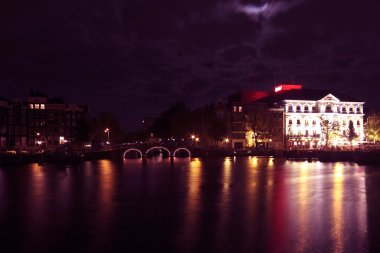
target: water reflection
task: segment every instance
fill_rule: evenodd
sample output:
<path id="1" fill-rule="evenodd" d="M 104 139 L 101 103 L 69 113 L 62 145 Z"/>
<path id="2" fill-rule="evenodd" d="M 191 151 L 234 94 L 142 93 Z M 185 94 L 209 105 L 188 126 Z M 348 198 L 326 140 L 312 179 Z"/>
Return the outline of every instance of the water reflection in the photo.
<path id="1" fill-rule="evenodd" d="M 64 243 L 66 233 L 78 239 L 72 249 L 65 248 L 65 252 L 80 251 L 100 252 L 110 247 L 115 250 L 121 248 L 126 252 L 254 252 L 367 252 L 367 194 L 366 180 L 372 179 L 372 184 L 380 184 L 380 180 L 367 173 L 368 168 L 346 163 L 293 162 L 279 160 L 275 158 L 249 157 L 229 157 L 227 158 L 156 160 L 152 159 L 144 163 L 140 160 L 127 160 L 117 163 L 106 160 L 84 163 L 77 167 L 42 166 L 30 165 L 12 170 L 0 169 L 0 237 L 9 239 L 11 235 L 29 235 L 19 239 L 25 246 L 19 252 L 27 248 L 33 251 L 50 252 Z M 372 205 L 377 205 L 378 199 L 372 198 Z"/>
<path id="2" fill-rule="evenodd" d="M 195 245 L 199 239 L 200 226 L 199 222 L 200 210 L 201 187 L 202 181 L 202 164 L 199 158 L 195 158 L 190 161 L 188 169 L 187 178 L 187 193 L 185 206 L 183 211 L 184 221 L 183 227 L 179 234 L 180 238 L 179 239 L 180 242 L 187 242 L 182 246 L 189 252 L 193 252 Z"/>
<path id="3" fill-rule="evenodd" d="M 310 187 L 308 183 L 309 170 L 311 169 L 311 164 L 307 162 L 301 162 L 301 168 L 297 171 L 299 171 L 299 179 L 300 177 L 299 185 L 298 216 L 300 227 L 297 236 L 298 240 L 296 248 L 296 252 L 305 252 L 307 242 L 308 232 L 308 216 L 309 212 L 308 207 L 308 201 L 310 200 L 309 191 Z"/>
<path id="4" fill-rule="evenodd" d="M 333 192 L 332 221 L 333 221 L 332 226 L 332 230 L 331 232 L 333 237 L 334 245 L 334 252 L 343 252 L 344 246 L 344 234 L 343 236 L 344 226 L 343 199 L 344 184 L 343 183 L 343 170 L 344 168 L 342 164 L 338 163 L 334 165 L 334 173 Z"/>

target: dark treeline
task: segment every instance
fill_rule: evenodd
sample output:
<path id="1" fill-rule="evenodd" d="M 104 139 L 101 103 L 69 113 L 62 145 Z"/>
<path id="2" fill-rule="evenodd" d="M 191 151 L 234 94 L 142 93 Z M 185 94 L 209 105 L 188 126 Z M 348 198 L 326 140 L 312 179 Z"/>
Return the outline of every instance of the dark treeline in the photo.
<path id="1" fill-rule="evenodd" d="M 169 139 L 167 138 L 188 140 L 193 135 L 201 139 L 202 145 L 214 145 L 223 140 L 226 136 L 228 132 L 228 129 L 225 111 L 220 109 L 217 104 L 211 104 L 192 110 L 183 102 L 176 102 L 151 122 L 151 124 L 141 131 L 127 135 L 128 141 L 137 141 L 141 140 L 143 141 L 154 138 Z"/>

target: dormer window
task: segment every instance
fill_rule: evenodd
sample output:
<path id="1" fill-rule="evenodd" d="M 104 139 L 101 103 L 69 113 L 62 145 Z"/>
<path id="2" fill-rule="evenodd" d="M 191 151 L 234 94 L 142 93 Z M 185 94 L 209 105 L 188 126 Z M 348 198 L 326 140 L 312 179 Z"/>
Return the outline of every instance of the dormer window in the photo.
<path id="1" fill-rule="evenodd" d="M 351 106 L 349 109 L 350 114 L 351 113 L 353 113 L 353 108 Z"/>
<path id="2" fill-rule="evenodd" d="M 289 112 L 293 112 L 293 106 L 289 106 L 288 109 Z"/>
<path id="3" fill-rule="evenodd" d="M 307 106 L 306 105 L 304 109 L 306 112 L 309 111 L 309 107 Z"/>
<path id="4" fill-rule="evenodd" d="M 356 110 L 358 114 L 359 113 L 361 112 L 359 106 Z"/>
<path id="5" fill-rule="evenodd" d="M 301 111 L 301 107 L 299 106 L 297 106 L 296 109 L 297 112 L 300 112 Z"/>

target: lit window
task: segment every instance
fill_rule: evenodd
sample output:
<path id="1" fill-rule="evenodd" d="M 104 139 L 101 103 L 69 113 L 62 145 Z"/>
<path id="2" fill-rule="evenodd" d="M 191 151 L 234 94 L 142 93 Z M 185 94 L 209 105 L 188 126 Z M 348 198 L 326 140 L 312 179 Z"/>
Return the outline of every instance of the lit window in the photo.
<path id="1" fill-rule="evenodd" d="M 237 106 L 233 106 L 233 111 L 236 112 L 237 112 Z"/>
<path id="2" fill-rule="evenodd" d="M 240 105 L 238 109 L 240 113 L 241 111 L 242 113 L 242 107 Z"/>
<path id="3" fill-rule="evenodd" d="M 309 123 L 306 119 L 305 121 L 305 126 L 308 126 L 309 124 Z"/>
<path id="4" fill-rule="evenodd" d="M 34 109 L 34 105 L 33 104 L 29 104 L 29 108 L 32 109 Z"/>
<path id="5" fill-rule="evenodd" d="M 306 137 L 307 136 L 309 136 L 309 131 L 307 129 L 305 132 Z"/>
<path id="6" fill-rule="evenodd" d="M 40 109 L 44 110 L 45 108 L 45 104 L 41 104 L 40 107 Z"/>
<path id="7" fill-rule="evenodd" d="M 316 125 L 316 121 L 314 119 L 312 122 L 313 125 Z"/>
<path id="8" fill-rule="evenodd" d="M 35 109 L 39 109 L 40 107 L 40 105 L 39 104 L 35 104 L 34 107 Z"/>

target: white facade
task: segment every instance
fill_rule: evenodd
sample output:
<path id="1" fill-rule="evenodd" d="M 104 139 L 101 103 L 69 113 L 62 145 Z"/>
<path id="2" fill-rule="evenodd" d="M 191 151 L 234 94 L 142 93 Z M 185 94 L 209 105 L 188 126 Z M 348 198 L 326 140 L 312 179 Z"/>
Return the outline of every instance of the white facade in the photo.
<path id="1" fill-rule="evenodd" d="M 356 145 L 365 139 L 364 133 L 363 120 L 364 116 L 363 109 L 364 102 L 347 102 L 341 101 L 336 97 L 330 94 L 316 101 L 300 100 L 285 100 L 280 103 L 284 109 L 285 135 L 288 139 L 288 146 L 291 147 L 300 146 L 304 148 L 317 148 L 326 144 L 326 137 L 322 127 L 321 120 L 327 120 L 335 125 L 334 132 L 334 136 L 329 138 L 329 146 L 344 146 L 350 144 L 346 136 L 348 129 L 349 122 L 352 121 L 354 126 L 355 132 L 358 136 L 353 143 Z"/>

